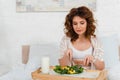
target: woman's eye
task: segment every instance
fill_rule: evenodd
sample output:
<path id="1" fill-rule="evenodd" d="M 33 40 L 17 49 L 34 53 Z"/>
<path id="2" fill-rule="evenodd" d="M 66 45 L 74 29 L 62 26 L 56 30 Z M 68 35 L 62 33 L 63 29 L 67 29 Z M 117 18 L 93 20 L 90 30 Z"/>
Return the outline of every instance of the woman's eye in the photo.
<path id="1" fill-rule="evenodd" d="M 77 23 L 73 23 L 73 25 L 77 25 Z"/>
<path id="2" fill-rule="evenodd" d="M 79 23 L 82 24 L 84 24 L 84 22 Z"/>

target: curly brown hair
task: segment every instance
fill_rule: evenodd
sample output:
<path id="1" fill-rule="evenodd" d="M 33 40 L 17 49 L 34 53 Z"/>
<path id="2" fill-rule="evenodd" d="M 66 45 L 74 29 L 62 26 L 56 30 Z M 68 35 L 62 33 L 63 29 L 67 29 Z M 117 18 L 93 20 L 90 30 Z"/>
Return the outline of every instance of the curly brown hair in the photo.
<path id="1" fill-rule="evenodd" d="M 95 36 L 93 37 L 97 36 L 94 34 L 96 27 L 94 24 L 95 23 L 95 19 L 94 21 L 92 10 L 91 12 L 87 7 L 83 6 L 76 8 L 72 8 L 68 14 L 67 15 L 65 19 L 65 24 L 64 22 L 65 28 L 65 32 L 66 36 L 70 37 L 71 39 L 71 41 L 75 41 L 78 37 L 78 34 L 76 34 L 73 28 L 73 18 L 76 16 L 78 16 L 86 20 L 87 22 L 87 28 L 85 33 L 85 37 L 89 39 L 92 37 L 90 36 Z"/>

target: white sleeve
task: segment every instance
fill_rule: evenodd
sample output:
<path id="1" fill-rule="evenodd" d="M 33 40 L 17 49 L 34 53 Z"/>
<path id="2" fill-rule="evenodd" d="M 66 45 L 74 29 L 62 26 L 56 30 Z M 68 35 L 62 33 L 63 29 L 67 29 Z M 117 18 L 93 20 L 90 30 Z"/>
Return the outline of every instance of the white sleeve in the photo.
<path id="1" fill-rule="evenodd" d="M 60 58 L 62 58 L 64 54 L 64 53 L 67 49 L 67 40 L 65 35 L 61 40 L 60 45 Z"/>
<path id="2" fill-rule="evenodd" d="M 103 61 L 104 52 L 101 41 L 100 42 L 99 38 L 96 38 L 94 44 L 95 42 L 94 48 L 94 52 L 93 56 L 97 59 Z"/>

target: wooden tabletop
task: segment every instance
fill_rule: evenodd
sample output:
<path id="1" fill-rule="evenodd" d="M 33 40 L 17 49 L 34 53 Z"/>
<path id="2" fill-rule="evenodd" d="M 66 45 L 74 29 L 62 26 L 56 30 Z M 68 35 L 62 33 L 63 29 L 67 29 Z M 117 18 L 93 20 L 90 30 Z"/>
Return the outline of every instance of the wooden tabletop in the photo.
<path id="1" fill-rule="evenodd" d="M 107 74 L 107 71 L 105 70 L 100 71 L 98 70 L 86 70 L 89 71 L 93 72 L 96 71 L 94 72 L 99 71 L 100 72 L 99 76 L 96 78 L 84 78 L 69 76 L 56 75 L 46 74 L 41 74 L 41 73 L 40 69 L 35 70 L 37 71 L 32 72 L 32 75 L 31 73 L 33 80 L 107 80 L 107 76 L 106 78 Z"/>

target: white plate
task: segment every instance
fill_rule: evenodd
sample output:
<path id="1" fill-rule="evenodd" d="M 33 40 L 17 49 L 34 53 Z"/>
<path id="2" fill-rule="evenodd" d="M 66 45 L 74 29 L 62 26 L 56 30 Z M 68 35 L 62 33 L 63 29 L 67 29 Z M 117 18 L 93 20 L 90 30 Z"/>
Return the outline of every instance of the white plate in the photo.
<path id="1" fill-rule="evenodd" d="M 56 71 L 50 70 L 49 74 L 56 75 L 71 76 L 75 77 L 88 78 L 97 78 L 100 72 L 96 71 L 98 72 L 91 72 L 83 71 L 83 73 L 75 74 L 61 74 L 54 72 Z"/>

